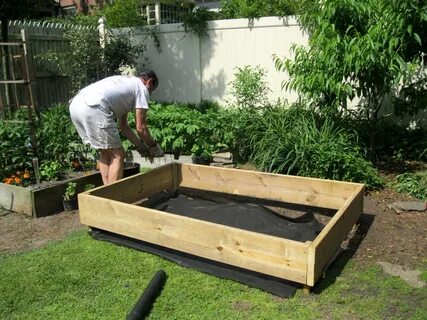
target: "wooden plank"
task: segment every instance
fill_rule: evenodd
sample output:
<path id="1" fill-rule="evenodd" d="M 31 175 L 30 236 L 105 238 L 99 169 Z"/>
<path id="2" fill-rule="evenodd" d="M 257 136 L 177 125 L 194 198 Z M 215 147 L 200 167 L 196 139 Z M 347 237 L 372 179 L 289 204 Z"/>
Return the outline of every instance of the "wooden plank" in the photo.
<path id="1" fill-rule="evenodd" d="M 0 84 L 27 84 L 31 81 L 25 80 L 0 80 Z"/>
<path id="2" fill-rule="evenodd" d="M 125 178 L 107 186 L 95 190 L 89 193 L 91 194 L 108 199 L 127 203 L 131 203 L 139 201 L 149 196 L 167 189 L 173 189 L 173 168 L 171 163 L 166 165 L 162 166 L 145 173 L 138 174 L 128 178 Z"/>
<path id="3" fill-rule="evenodd" d="M 3 46 L 22 46 L 22 43 L 8 42 L 0 42 L 0 45 Z"/>
<path id="4" fill-rule="evenodd" d="M 33 207 L 31 199 L 31 190 L 26 188 L 21 187 L 2 183 L 0 183 L 0 206 L 8 210 L 25 214 L 31 216 L 33 211 Z"/>
<path id="5" fill-rule="evenodd" d="M 292 176 L 234 169 L 219 168 L 189 164 L 180 164 L 181 167 L 180 186 L 185 187 L 225 193 L 298 204 L 334 209 L 339 209 L 359 185 L 354 183 Z"/>
<path id="6" fill-rule="evenodd" d="M 41 217 L 51 215 L 63 211 L 63 205 L 62 201 L 68 182 L 77 182 L 77 192 L 83 192 L 84 186 L 88 184 L 92 184 L 98 186 L 102 185 L 102 179 L 100 174 L 101 173 L 97 172 L 92 174 L 76 178 L 70 179 L 48 187 L 34 190 L 32 195 L 33 207 L 33 217 Z"/>
<path id="7" fill-rule="evenodd" d="M 306 283 L 307 257 L 308 244 L 239 229 L 146 208 L 94 196 L 88 193 L 79 194 L 79 211 L 81 223 L 90 226 L 130 237 L 216 261 L 258 272 L 301 283 Z"/>
<path id="8" fill-rule="evenodd" d="M 336 213 L 325 227 L 311 244 L 309 247 L 308 258 L 307 285 L 313 286 L 323 273 L 324 269 L 329 263 L 341 245 L 342 241 L 346 238 L 349 232 L 360 216 L 363 212 L 364 190 L 364 186 L 360 184 L 358 188 L 354 191 L 353 195 L 348 198 L 342 208 Z"/>

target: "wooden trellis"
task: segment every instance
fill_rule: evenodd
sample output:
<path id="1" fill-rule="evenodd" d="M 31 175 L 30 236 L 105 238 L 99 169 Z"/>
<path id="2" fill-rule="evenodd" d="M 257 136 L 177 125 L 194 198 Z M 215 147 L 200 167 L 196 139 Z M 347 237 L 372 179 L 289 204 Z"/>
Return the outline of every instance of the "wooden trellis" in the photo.
<path id="1" fill-rule="evenodd" d="M 36 145 L 34 119 L 35 106 L 31 80 L 29 70 L 27 45 L 26 41 L 27 39 L 26 32 L 23 28 L 21 31 L 21 41 L 7 42 L 0 42 L 0 58 L 2 62 L 4 79 L 0 80 L 0 84 L 4 85 L 4 98 L 0 91 L 0 112 L 3 121 L 14 122 L 23 122 L 22 120 L 8 120 L 6 115 L 10 112 L 23 107 L 22 101 L 20 101 L 20 96 L 18 92 L 18 86 L 22 87 L 21 89 L 25 91 L 28 100 L 25 107 L 27 111 L 27 120 L 24 122 L 28 123 L 32 147 L 34 155 L 36 154 Z"/>

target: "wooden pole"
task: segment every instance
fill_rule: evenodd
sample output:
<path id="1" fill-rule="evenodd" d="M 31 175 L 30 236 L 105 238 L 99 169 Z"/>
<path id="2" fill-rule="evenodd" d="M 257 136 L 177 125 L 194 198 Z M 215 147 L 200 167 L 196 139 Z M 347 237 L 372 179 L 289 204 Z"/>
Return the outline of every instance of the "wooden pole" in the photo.
<path id="1" fill-rule="evenodd" d="M 26 30 L 22 29 L 21 28 L 22 48 L 22 54 L 24 65 L 24 77 L 27 81 L 26 83 L 28 91 L 29 103 L 30 104 L 27 108 L 30 133 L 33 154 L 36 158 L 37 154 L 37 145 L 35 135 L 35 126 L 34 122 L 33 107 L 35 111 L 34 99 L 32 91 L 29 69 L 27 57 L 27 49 L 26 45 L 27 37 Z"/>

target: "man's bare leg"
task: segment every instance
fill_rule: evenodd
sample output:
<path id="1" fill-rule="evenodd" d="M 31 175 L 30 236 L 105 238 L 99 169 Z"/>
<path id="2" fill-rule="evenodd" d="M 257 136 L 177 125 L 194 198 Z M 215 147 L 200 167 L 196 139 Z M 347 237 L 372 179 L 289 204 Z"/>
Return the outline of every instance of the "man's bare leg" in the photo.
<path id="1" fill-rule="evenodd" d="M 110 153 L 110 149 L 100 149 L 99 167 L 102 178 L 103 184 L 107 186 L 109 179 L 109 169 L 111 161 Z"/>
<path id="2" fill-rule="evenodd" d="M 115 148 L 117 149 L 109 149 L 110 153 L 110 164 L 108 174 L 108 184 L 110 184 L 116 181 L 121 179 L 123 176 L 124 164 L 125 154 L 126 156 L 124 149 L 120 148 Z"/>

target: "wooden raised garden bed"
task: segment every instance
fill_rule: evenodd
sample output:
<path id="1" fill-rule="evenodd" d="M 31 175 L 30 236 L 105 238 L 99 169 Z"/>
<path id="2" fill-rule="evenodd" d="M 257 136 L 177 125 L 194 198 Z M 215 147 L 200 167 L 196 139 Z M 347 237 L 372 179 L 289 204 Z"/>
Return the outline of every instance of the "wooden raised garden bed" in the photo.
<path id="1" fill-rule="evenodd" d="M 219 168 L 189 164 L 172 163 L 145 173 L 126 178 L 111 185 L 94 189 L 79 195 L 80 219 L 82 224 L 205 258 L 303 284 L 307 290 L 313 286 L 320 277 L 362 212 L 363 208 L 364 185 L 360 184 L 230 169 Z M 150 197 L 164 190 L 176 190 L 186 188 L 288 203 L 337 210 L 334 215 L 313 241 L 300 242 L 249 231 L 143 207 L 137 205 L 142 199 Z"/>
<path id="2" fill-rule="evenodd" d="M 78 177 L 56 182 L 53 184 L 38 188 L 28 188 L 1 183 L 0 184 L 0 206 L 5 209 L 16 212 L 23 213 L 30 216 L 37 217 L 41 217 L 51 215 L 63 211 L 63 204 L 62 199 L 67 186 L 68 182 L 77 182 L 77 192 L 82 192 L 85 185 L 90 184 L 97 186 L 102 185 L 102 179 L 99 171 Z M 125 169 L 124 176 L 128 176 L 139 173 L 139 165 L 135 164 Z"/>

